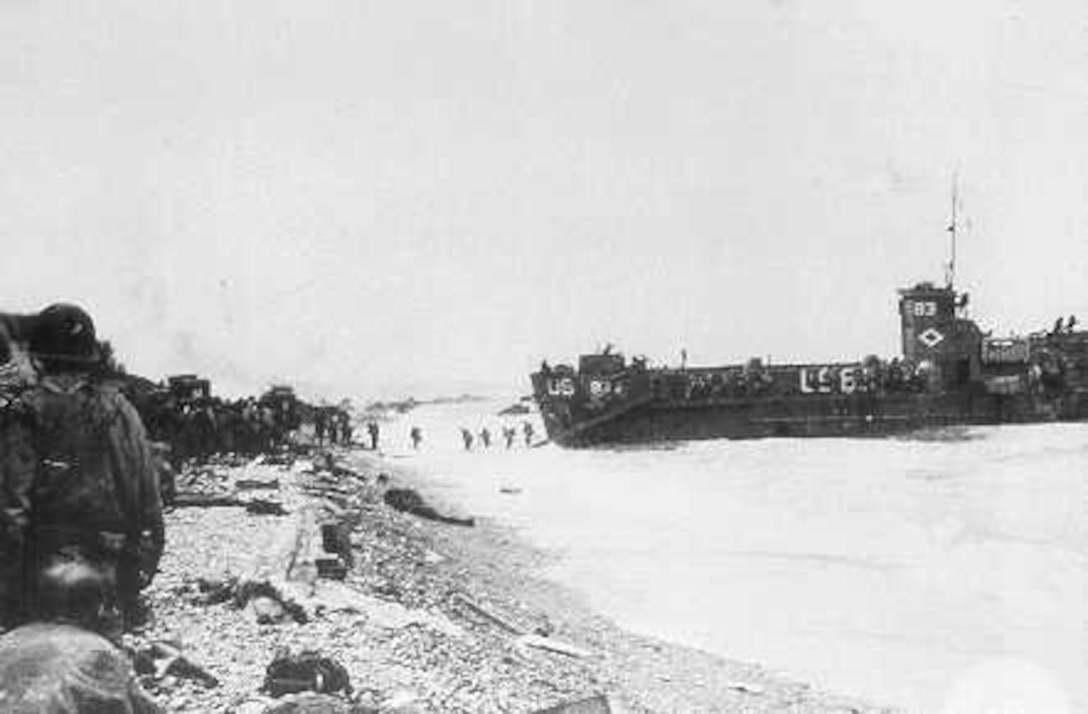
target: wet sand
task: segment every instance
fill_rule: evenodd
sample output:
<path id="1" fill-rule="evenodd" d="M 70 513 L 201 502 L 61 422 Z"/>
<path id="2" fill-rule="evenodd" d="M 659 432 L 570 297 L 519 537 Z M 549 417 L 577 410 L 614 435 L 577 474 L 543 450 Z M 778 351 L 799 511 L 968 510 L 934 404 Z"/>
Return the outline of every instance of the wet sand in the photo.
<path id="1" fill-rule="evenodd" d="M 630 711 L 667 712 L 891 712 L 897 709 L 813 689 L 809 685 L 783 678 L 764 666 L 728 660 L 702 651 L 627 632 L 593 611 L 582 597 L 540 575 L 555 556 L 530 546 L 513 531 L 487 520 L 476 519 L 476 527 L 469 529 L 432 524 L 424 525 L 437 548 L 462 567 L 476 586 L 507 607 L 532 613 L 531 617 L 548 623 L 555 629 L 551 636 L 595 653 L 583 663 L 614 704 Z M 396 462 L 357 453 L 354 457 L 363 468 L 389 473 L 393 480 L 419 490 L 438 510 L 466 517 L 457 503 L 445 502 L 424 471 Z"/>

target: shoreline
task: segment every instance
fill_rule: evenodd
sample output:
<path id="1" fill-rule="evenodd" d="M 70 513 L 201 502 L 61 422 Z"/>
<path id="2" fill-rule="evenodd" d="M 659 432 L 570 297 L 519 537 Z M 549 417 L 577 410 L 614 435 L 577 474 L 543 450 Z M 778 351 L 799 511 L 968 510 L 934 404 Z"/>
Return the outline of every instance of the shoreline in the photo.
<path id="1" fill-rule="evenodd" d="M 614 712 L 754 712 L 884 713 L 898 710 L 818 690 L 757 665 L 732 661 L 695 649 L 627 632 L 591 609 L 583 596 L 542 576 L 541 568 L 558 556 L 533 547 L 511 528 L 477 518 L 473 528 L 438 522 L 395 510 L 383 498 L 390 489 L 409 489 L 442 514 L 464 516 L 423 469 L 357 448 L 330 448 L 283 459 L 225 459 L 192 468 L 178 481 L 186 488 L 231 494 L 226 507 L 177 507 L 168 513 L 167 547 L 159 575 L 146 595 L 154 616 L 149 628 L 128 638 L 127 645 L 138 652 L 165 641 L 219 681 L 214 687 L 182 674 L 144 673 L 144 684 L 168 711 L 258 714 L 283 701 L 261 691 L 267 667 L 279 651 L 313 650 L 340 663 L 352 679 L 354 712 L 540 712 L 594 698 Z M 321 527 L 341 528 L 350 553 L 341 579 L 318 577 L 323 559 Z M 240 584 L 259 584 L 273 596 L 271 619 L 253 600 L 217 594 Z M 280 508 L 256 513 L 238 499 L 273 500 Z M 285 614 L 297 612 L 307 616 L 293 620 Z"/>
<path id="2" fill-rule="evenodd" d="M 533 546 L 516 529 L 479 517 L 474 528 L 467 529 L 427 523 L 427 529 L 457 561 L 469 564 L 474 578 L 508 602 L 520 604 L 554 626 L 554 636 L 599 654 L 588 665 L 606 686 L 610 702 L 632 712 L 698 711 L 703 712 L 899 712 L 899 708 L 817 689 L 778 673 L 764 664 L 742 662 L 684 645 L 628 631 L 593 609 L 585 596 L 547 577 L 540 570 L 562 556 Z M 469 517 L 447 491 L 436 487 L 433 477 L 423 468 L 361 450 L 355 456 L 362 464 L 391 474 L 391 479 L 417 490 L 441 511 Z"/>

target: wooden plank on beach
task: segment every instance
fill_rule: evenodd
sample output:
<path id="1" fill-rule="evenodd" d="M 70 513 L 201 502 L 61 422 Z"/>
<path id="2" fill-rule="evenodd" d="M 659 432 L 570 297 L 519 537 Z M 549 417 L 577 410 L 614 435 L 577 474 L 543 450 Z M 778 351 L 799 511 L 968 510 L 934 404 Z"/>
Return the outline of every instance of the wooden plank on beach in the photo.
<path id="1" fill-rule="evenodd" d="M 516 635 L 523 635 L 526 631 L 517 625 L 485 608 L 481 605 L 463 593 L 454 593 L 453 597 L 474 612 L 498 624 L 512 633 Z"/>
<path id="2" fill-rule="evenodd" d="M 586 658 L 592 656 L 591 652 L 563 642 L 546 637 L 535 635 L 524 635 L 518 638 L 517 643 L 523 645 L 545 650 L 576 658 Z"/>
<path id="3" fill-rule="evenodd" d="M 169 504 L 174 508 L 201 507 L 244 507 L 247 502 L 234 497 L 212 496 L 190 495 L 179 495 Z"/>
<path id="4" fill-rule="evenodd" d="M 560 704 L 544 709 L 538 710 L 532 714 L 611 714 L 612 710 L 609 703 L 608 698 L 604 695 L 598 695 L 589 698 Z"/>

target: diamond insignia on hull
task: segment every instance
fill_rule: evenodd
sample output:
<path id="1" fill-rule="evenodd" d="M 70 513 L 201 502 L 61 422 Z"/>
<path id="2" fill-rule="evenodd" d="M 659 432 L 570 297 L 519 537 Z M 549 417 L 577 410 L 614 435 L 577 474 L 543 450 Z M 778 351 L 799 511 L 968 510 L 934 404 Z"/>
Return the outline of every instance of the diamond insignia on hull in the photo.
<path id="1" fill-rule="evenodd" d="M 934 328 L 930 327 L 918 335 L 918 339 L 927 347 L 931 349 L 937 346 L 944 338 L 943 334 Z"/>

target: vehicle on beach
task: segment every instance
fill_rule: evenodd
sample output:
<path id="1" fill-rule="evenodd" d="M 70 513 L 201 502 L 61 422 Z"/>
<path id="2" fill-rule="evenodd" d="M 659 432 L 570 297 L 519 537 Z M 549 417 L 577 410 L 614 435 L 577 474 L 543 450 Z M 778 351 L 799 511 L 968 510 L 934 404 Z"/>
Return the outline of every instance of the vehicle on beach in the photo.
<path id="1" fill-rule="evenodd" d="M 722 438 L 881 436 L 946 426 L 1088 420 L 1088 331 L 1076 329 L 1076 318 L 1059 319 L 1052 330 L 1018 337 L 993 338 L 966 317 L 967 294 L 955 291 L 951 278 L 943 288 L 926 282 L 899 291 L 902 354 L 890 361 L 871 356 L 857 362 L 770 365 L 755 358 L 746 363 L 713 367 L 649 367 L 643 358 L 628 359 L 608 349 L 579 357 L 578 366 L 544 364 L 531 377 L 534 396 L 551 442 L 567 447 Z"/>
<path id="2" fill-rule="evenodd" d="M 211 385 L 210 380 L 191 374 L 169 376 L 166 381 L 168 393 L 175 399 L 182 403 L 197 403 L 211 399 Z"/>

